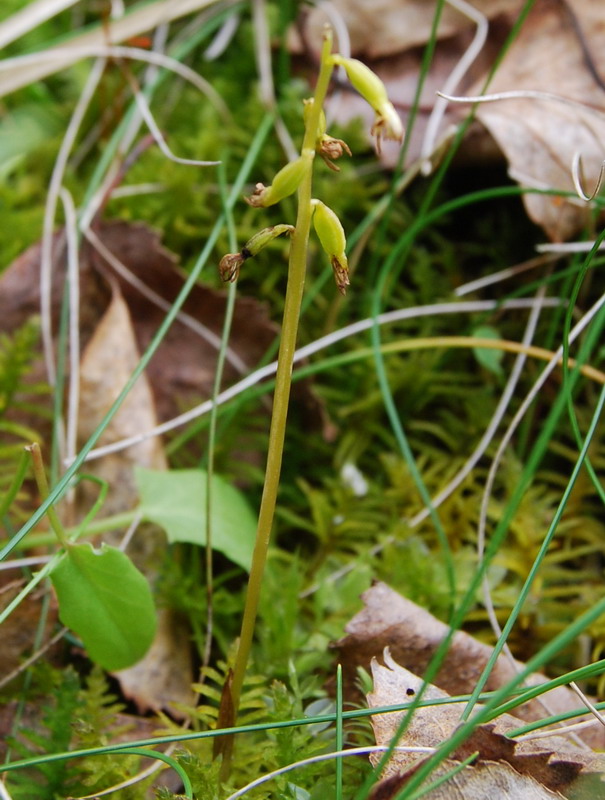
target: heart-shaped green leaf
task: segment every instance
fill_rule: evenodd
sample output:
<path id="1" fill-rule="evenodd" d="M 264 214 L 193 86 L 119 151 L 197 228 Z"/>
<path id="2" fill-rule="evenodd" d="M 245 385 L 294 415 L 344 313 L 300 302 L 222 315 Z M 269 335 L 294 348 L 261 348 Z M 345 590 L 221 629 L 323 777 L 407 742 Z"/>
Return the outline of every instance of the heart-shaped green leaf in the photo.
<path id="1" fill-rule="evenodd" d="M 123 552 L 104 544 L 99 551 L 86 544 L 70 545 L 65 555 L 51 573 L 51 579 L 57 594 L 60 620 L 81 638 L 91 659 L 109 671 L 115 671 L 131 666 L 144 656 L 154 638 L 156 627 L 156 617 L 151 590 L 147 581 Z"/>
<path id="2" fill-rule="evenodd" d="M 202 470 L 153 471 L 139 467 L 135 469 L 135 476 L 141 499 L 141 510 L 145 518 L 161 526 L 165 531 L 170 542 L 188 542 L 205 546 L 207 533 L 206 517 L 207 473 Z M 249 571 L 256 533 L 256 518 L 244 497 L 237 489 L 214 474 L 211 483 L 211 525 L 212 547 L 225 555 L 231 560 Z"/>

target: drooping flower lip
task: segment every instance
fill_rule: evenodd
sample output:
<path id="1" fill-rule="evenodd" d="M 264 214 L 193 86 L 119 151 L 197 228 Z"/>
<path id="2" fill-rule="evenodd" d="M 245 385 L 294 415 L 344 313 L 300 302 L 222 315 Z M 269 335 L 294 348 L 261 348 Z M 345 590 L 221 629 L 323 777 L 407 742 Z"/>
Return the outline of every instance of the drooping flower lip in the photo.
<path id="1" fill-rule="evenodd" d="M 404 127 L 399 115 L 390 101 L 386 101 L 381 107 L 375 109 L 376 115 L 374 123 L 371 130 L 371 134 L 376 137 L 377 149 L 380 154 L 380 144 L 382 138 L 396 141 L 400 143 L 403 141 L 404 133 Z"/>
<path id="2" fill-rule="evenodd" d="M 389 100 L 386 88 L 382 80 L 365 64 L 357 59 L 348 58 L 335 54 L 330 58 L 334 64 L 344 68 L 353 86 L 370 105 L 376 114 L 371 133 L 376 136 L 377 149 L 380 154 L 381 138 L 389 139 L 402 142 L 404 134 L 404 128 L 401 120 L 393 105 Z"/>

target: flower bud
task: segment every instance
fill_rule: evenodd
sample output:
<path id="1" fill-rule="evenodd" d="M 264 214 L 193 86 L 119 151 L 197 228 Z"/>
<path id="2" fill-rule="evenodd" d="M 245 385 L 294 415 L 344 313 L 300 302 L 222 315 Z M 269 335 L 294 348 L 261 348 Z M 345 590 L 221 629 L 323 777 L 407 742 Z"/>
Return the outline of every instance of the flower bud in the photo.
<path id="1" fill-rule="evenodd" d="M 376 115 L 371 131 L 372 135 L 376 136 L 378 153 L 380 150 L 381 137 L 402 142 L 404 131 L 401 120 L 393 105 L 389 100 L 385 86 L 381 79 L 364 63 L 356 59 L 345 58 L 335 53 L 331 58 L 332 63 L 344 68 L 352 85 L 373 108 Z"/>
<path id="2" fill-rule="evenodd" d="M 329 257 L 337 286 L 342 294 L 346 294 L 346 288 L 349 284 L 348 263 L 345 252 L 346 242 L 344 230 L 338 217 L 333 210 L 317 199 L 313 199 L 311 203 L 313 207 L 313 223 L 322 247 Z"/>
<path id="3" fill-rule="evenodd" d="M 269 207 L 295 192 L 300 184 L 309 166 L 312 156 L 312 152 L 308 154 L 304 153 L 295 160 L 287 164 L 276 174 L 272 184 L 266 188 L 262 183 L 257 183 L 254 192 L 246 201 L 253 207 Z"/>
<path id="4" fill-rule="evenodd" d="M 252 236 L 239 253 L 230 254 L 224 255 L 219 264 L 219 271 L 222 280 L 226 282 L 233 282 L 238 278 L 241 266 L 247 259 L 255 256 L 271 241 L 275 238 L 285 233 L 291 235 L 295 230 L 294 226 L 287 224 L 277 224 L 263 229 Z"/>

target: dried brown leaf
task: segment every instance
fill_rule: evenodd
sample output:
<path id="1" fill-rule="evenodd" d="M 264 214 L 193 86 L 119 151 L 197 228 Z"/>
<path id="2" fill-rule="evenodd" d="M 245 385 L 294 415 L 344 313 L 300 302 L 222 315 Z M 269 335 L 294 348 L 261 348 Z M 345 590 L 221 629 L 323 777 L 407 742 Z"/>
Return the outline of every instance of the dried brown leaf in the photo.
<path id="1" fill-rule="evenodd" d="M 349 686 L 354 685 L 356 666 L 369 667 L 373 657 L 380 657 L 385 647 L 389 647 L 395 661 L 417 675 L 422 675 L 448 631 L 448 627 L 424 609 L 399 594 L 385 584 L 378 582 L 362 595 L 364 607 L 346 627 L 347 635 L 335 644 Z M 454 636 L 442 666 L 435 678 L 435 685 L 452 696 L 472 692 L 482 671 L 492 654 L 492 648 L 459 630 Z M 558 687 L 541 696 L 553 714 L 578 708 L 577 696 L 564 687 Z M 488 679 L 486 691 L 496 690 L 510 681 L 516 673 L 509 661 L 501 656 L 497 661 Z M 592 747 L 605 750 L 605 735 L 603 727 L 595 719 L 595 724 L 577 733 Z M 521 719 L 530 721 L 543 718 L 546 712 L 537 699 L 516 708 L 515 713 Z M 533 674 L 526 683 L 532 686 L 546 681 L 543 675 Z"/>
<path id="2" fill-rule="evenodd" d="M 554 100 L 533 99 L 505 100 L 478 106 L 477 117 L 488 129 L 506 156 L 512 176 L 525 186 L 574 192 L 572 177 L 572 162 L 577 153 L 581 154 L 585 172 L 591 187 L 596 181 L 605 152 L 605 93 L 588 69 L 582 47 L 564 4 L 555 0 L 538 0 L 506 56 L 489 88 L 490 93 L 528 90 L 552 93 L 587 106 L 583 108 Z M 554 196 L 524 195 L 524 203 L 531 218 L 544 228 L 551 239 L 559 241 L 569 238 L 585 225 L 589 213 L 585 204 L 564 202 Z M 598 73 L 605 77 L 605 18 L 601 5 L 590 0 L 574 0 L 572 7 Z"/>
<path id="3" fill-rule="evenodd" d="M 147 371 L 155 395 L 159 419 L 167 419 L 212 393 L 218 346 L 199 336 L 184 322 L 177 319 L 162 342 Z M 184 279 L 176 264 L 176 257 L 164 248 L 157 233 L 144 225 L 116 221 L 103 225 L 101 238 L 104 246 L 153 292 L 169 304 L 173 303 L 183 286 Z M 225 371 L 225 381 L 230 382 L 252 368 L 263 356 L 277 334 L 277 326 L 270 320 L 266 306 L 251 298 L 242 297 L 237 300 L 229 346 L 240 368 L 228 360 Z M 109 267 L 105 259 L 95 254 L 93 262 L 104 269 L 110 269 L 113 277 L 118 283 L 130 310 L 140 351 L 146 349 L 166 313 Z M 226 307 L 226 293 L 196 284 L 181 308 L 193 321 L 205 327 L 210 334 L 220 338 Z"/>
<path id="4" fill-rule="evenodd" d="M 430 793 L 430 798 L 450 797 L 454 788 L 465 798 L 497 796 L 515 797 L 521 800 L 537 797 L 554 797 L 564 793 L 566 797 L 584 797 L 589 790 L 596 796 L 605 789 L 603 774 L 605 760 L 578 747 L 557 735 L 545 740 L 515 743 L 504 734 L 519 727 L 519 720 L 509 715 L 501 715 L 494 723 L 477 727 L 474 735 L 435 771 L 433 779 L 443 774 L 467 757 L 477 753 L 473 766 L 467 767 L 440 790 Z M 400 747 L 437 747 L 452 736 L 459 723 L 463 704 L 446 704 L 416 708 L 399 743 Z M 404 698 L 417 695 L 422 690 L 423 680 L 396 663 L 387 650 L 384 655 L 385 667 L 373 660 L 374 691 L 368 695 L 369 706 L 375 708 L 402 702 Z M 373 716 L 372 721 L 377 744 L 387 746 L 393 738 L 405 712 L 396 712 Z M 400 749 L 393 754 L 385 770 L 385 777 L 404 774 L 409 776 L 426 757 Z M 422 695 L 423 700 L 447 699 L 448 694 L 429 684 Z M 380 760 L 379 753 L 370 757 L 375 764 Z"/>
<path id="5" fill-rule="evenodd" d="M 81 442 L 87 441 L 121 392 L 139 361 L 140 356 L 128 307 L 120 292 L 116 289 L 109 307 L 101 319 L 82 356 L 80 367 L 80 404 L 78 420 L 78 432 Z M 87 466 L 87 471 L 106 481 L 111 488 L 103 508 L 103 514 L 109 515 L 128 510 L 136 505 L 138 496 L 133 477 L 133 466 L 137 465 L 155 469 L 166 469 L 167 463 L 159 438 L 150 439 L 108 456 Z M 142 373 L 98 440 L 100 445 L 105 445 L 150 429 L 157 424 L 153 395 L 146 374 Z M 87 507 L 94 498 L 87 494 L 84 502 Z"/>
<path id="6" fill-rule="evenodd" d="M 165 419 L 182 410 L 183 406 L 208 396 L 212 389 L 217 347 L 202 338 L 177 319 L 148 368 L 148 375 L 154 391 L 159 418 Z M 118 287 L 129 309 L 139 351 L 144 351 L 167 312 L 147 298 L 123 276 L 116 273 L 108 262 L 88 244 L 84 244 L 80 256 L 80 336 L 83 348 L 87 344 L 112 299 L 112 285 Z M 119 260 L 134 276 L 168 304 L 173 303 L 185 280 L 176 265 L 177 258 L 162 246 L 159 234 L 143 224 L 117 221 L 102 224 L 94 232 L 105 251 Z M 0 278 L 0 315 L 5 330 L 13 330 L 40 311 L 40 244 L 31 247 L 6 269 Z M 266 306 L 251 298 L 237 300 L 230 346 L 242 364 L 240 372 L 228 364 L 226 381 L 240 375 L 242 370 L 252 368 L 264 354 L 276 335 L 277 326 L 269 319 Z M 192 319 L 216 336 L 220 336 L 226 304 L 226 293 L 196 284 L 185 302 L 183 309 Z M 53 239 L 52 271 L 53 275 L 51 305 L 54 330 L 58 326 L 65 274 L 65 245 L 63 232 L 58 232 Z"/>
<path id="7" fill-rule="evenodd" d="M 174 705 L 191 707 L 195 705 L 195 694 L 192 689 L 193 669 L 191 650 L 191 634 L 187 624 L 170 609 L 163 608 L 158 610 L 158 630 L 150 649 L 144 658 L 135 665 L 125 670 L 115 673 L 125 697 L 133 701 L 140 712 L 155 711 L 168 708 L 173 717 L 184 718 L 184 713 Z"/>
<path id="8" fill-rule="evenodd" d="M 427 0 L 332 0 L 332 4 L 345 23 L 350 36 L 352 53 L 371 59 L 389 56 L 426 43 L 430 37 L 437 3 Z M 438 32 L 438 39 L 448 38 L 476 25 L 467 17 L 446 3 L 441 17 Z M 330 20 L 321 6 L 311 9 L 304 22 L 305 38 L 308 42 L 321 42 L 323 25 Z M 518 10 L 522 5 L 521 0 L 474 0 L 473 7 L 490 19 L 504 12 Z M 296 50 L 303 48 L 300 38 L 292 31 L 290 45 Z"/>

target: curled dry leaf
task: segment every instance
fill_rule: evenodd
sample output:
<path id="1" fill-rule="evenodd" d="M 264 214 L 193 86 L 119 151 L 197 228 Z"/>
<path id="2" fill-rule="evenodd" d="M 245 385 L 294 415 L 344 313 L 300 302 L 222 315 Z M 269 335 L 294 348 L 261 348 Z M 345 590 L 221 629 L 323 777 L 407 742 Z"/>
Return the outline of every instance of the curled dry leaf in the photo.
<path id="1" fill-rule="evenodd" d="M 572 745 L 561 737 L 552 737 L 540 743 L 531 741 L 516 743 L 505 735 L 519 726 L 519 720 L 505 713 L 492 724 L 479 726 L 463 746 L 437 768 L 429 780 L 436 780 L 469 756 L 476 754 L 472 766 L 467 766 L 452 779 L 427 795 L 433 800 L 451 798 L 453 793 L 468 800 L 492 797 L 520 800 L 543 800 L 562 796 L 576 799 L 602 796 L 605 786 L 604 775 L 605 761 L 603 757 Z M 451 737 L 459 724 L 463 704 L 444 704 L 416 708 L 398 745 L 403 749 L 394 752 L 385 769 L 386 785 L 376 787 L 375 795 L 384 798 L 394 796 L 427 758 L 411 748 L 436 748 Z M 374 691 L 368 695 L 369 706 L 376 708 L 398 703 L 419 693 L 424 685 L 422 679 L 395 662 L 387 649 L 384 654 L 385 666 L 373 659 L 372 666 Z M 405 712 L 394 712 L 373 716 L 372 721 L 377 744 L 387 746 L 393 738 Z M 445 700 L 449 695 L 429 683 L 422 694 L 423 700 Z M 370 757 L 375 765 L 380 759 L 380 754 L 374 754 Z M 384 790 L 395 787 L 396 791 L 391 795 Z"/>
<path id="2" fill-rule="evenodd" d="M 572 163 L 576 154 L 581 154 L 591 193 L 605 155 L 605 92 L 588 68 L 582 46 L 565 4 L 551 0 L 538 0 L 490 85 L 489 93 L 526 90 L 548 92 L 561 97 L 563 101 L 544 99 L 506 100 L 479 105 L 477 117 L 488 129 L 506 156 L 511 176 L 522 185 L 531 188 L 546 188 L 575 193 L 572 178 Z M 586 224 L 589 212 L 585 202 L 567 202 L 553 196 L 525 194 L 524 202 L 530 217 L 545 229 L 551 239 L 559 241 L 570 237 Z M 586 0 L 575 0 L 570 4 L 598 73 L 605 78 L 605 18 L 601 4 Z M 563 103 L 565 99 L 585 104 L 584 108 Z"/>
<path id="3" fill-rule="evenodd" d="M 347 635 L 335 644 L 348 686 L 353 686 L 357 665 L 368 669 L 373 658 L 380 656 L 385 647 L 389 648 L 397 662 L 415 674 L 422 675 L 449 630 L 447 626 L 427 611 L 399 594 L 382 582 L 378 582 L 362 595 L 364 607 L 346 626 Z M 435 678 L 435 686 L 451 695 L 467 694 L 472 692 L 482 671 L 492 654 L 492 648 L 459 630 L 454 636 L 442 666 Z M 572 691 L 564 687 L 558 687 L 541 696 L 551 713 L 560 713 L 578 708 L 578 699 Z M 498 689 L 511 680 L 517 672 L 504 656 L 500 655 L 488 679 L 486 691 Z M 594 725 L 577 732 L 585 742 L 596 749 L 605 749 L 605 729 L 594 719 Z M 516 716 L 525 721 L 541 720 L 547 712 L 536 699 L 516 708 Z M 525 684 L 536 685 L 545 682 L 545 676 L 533 673 Z"/>
<path id="4" fill-rule="evenodd" d="M 178 269 L 176 257 L 162 246 L 159 234 L 143 224 L 117 221 L 103 224 L 96 237 L 95 244 L 101 243 L 100 252 L 90 248 L 85 248 L 84 255 L 93 271 L 100 269 L 109 273 L 119 286 L 131 314 L 137 343 L 140 351 L 146 350 L 166 314 L 166 308 L 173 303 L 183 286 L 184 278 Z M 211 394 L 220 337 L 226 306 L 226 294 L 196 284 L 181 309 L 186 316 L 177 318 L 146 370 L 154 393 L 159 419 L 165 420 Z M 240 377 L 260 360 L 275 337 L 277 328 L 270 320 L 265 306 L 249 297 L 237 300 L 226 368 L 226 383 Z M 164 303 L 163 309 L 147 297 L 123 275 L 116 273 L 110 258 L 116 259 Z"/>

